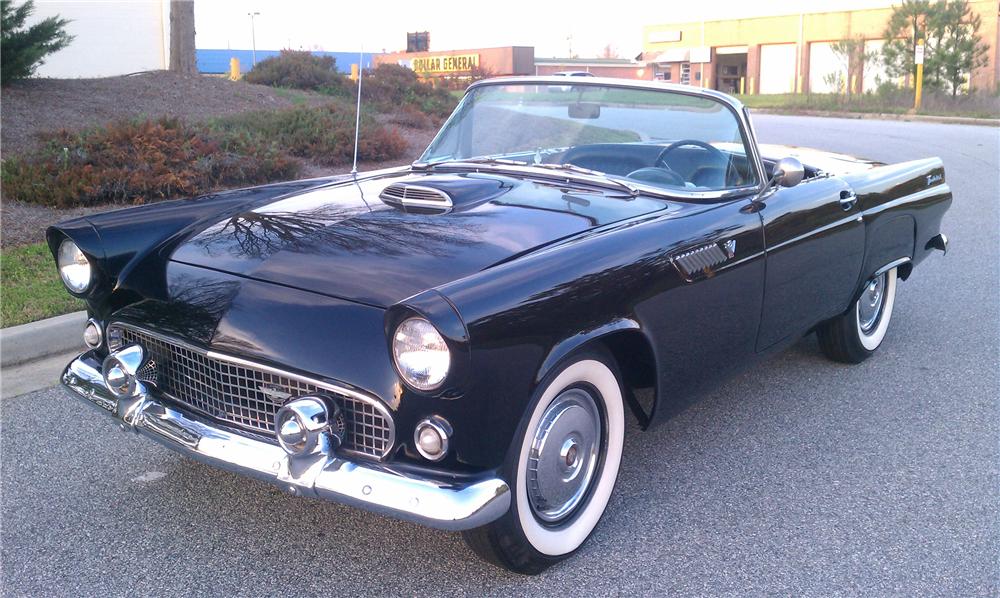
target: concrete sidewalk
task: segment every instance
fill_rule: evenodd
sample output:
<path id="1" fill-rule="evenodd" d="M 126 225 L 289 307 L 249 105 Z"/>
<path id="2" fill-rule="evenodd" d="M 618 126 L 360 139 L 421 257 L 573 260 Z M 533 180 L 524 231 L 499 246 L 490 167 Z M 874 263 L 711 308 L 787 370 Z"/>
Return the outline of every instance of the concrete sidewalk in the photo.
<path id="1" fill-rule="evenodd" d="M 87 319 L 86 312 L 80 311 L 22 325 L 0 329 L 0 398 L 7 398 L 55 385 L 62 369 L 74 355 L 86 349 L 81 338 Z"/>
<path id="2" fill-rule="evenodd" d="M 934 115 L 888 113 L 848 112 L 821 110 L 768 108 L 750 108 L 752 114 L 769 114 L 795 116 L 806 116 L 853 119 L 870 120 L 893 120 L 909 122 L 920 122 L 1000 127 L 1000 119 L 976 118 L 970 117 Z"/>

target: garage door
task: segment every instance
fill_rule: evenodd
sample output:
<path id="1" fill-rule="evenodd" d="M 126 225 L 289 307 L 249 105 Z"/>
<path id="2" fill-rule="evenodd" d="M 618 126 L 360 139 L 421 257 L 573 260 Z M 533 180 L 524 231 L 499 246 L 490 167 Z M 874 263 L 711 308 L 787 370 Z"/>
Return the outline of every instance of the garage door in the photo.
<path id="1" fill-rule="evenodd" d="M 769 94 L 790 93 L 794 91 L 796 48 L 794 44 L 761 45 L 760 64 L 760 94 Z"/>
<path id="2" fill-rule="evenodd" d="M 847 66 L 844 62 L 833 50 L 833 42 L 816 42 L 810 44 L 809 65 L 809 91 L 813 93 L 839 93 L 847 90 L 848 80 Z"/>

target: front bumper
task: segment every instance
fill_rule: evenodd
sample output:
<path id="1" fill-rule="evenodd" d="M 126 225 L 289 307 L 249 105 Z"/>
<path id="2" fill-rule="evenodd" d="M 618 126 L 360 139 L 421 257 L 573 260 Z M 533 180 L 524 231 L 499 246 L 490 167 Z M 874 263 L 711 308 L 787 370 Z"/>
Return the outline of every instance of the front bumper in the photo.
<path id="1" fill-rule="evenodd" d="M 443 530 L 467 530 L 484 525 L 502 516 L 510 507 L 510 494 L 508 484 L 499 478 L 491 477 L 471 482 L 455 482 L 416 476 L 382 464 L 357 463 L 331 455 L 315 455 L 293 458 L 277 445 L 231 432 L 191 413 L 159 401 L 152 393 L 140 391 L 136 396 L 124 399 L 114 397 L 105 384 L 101 371 L 101 361 L 92 351 L 81 355 L 68 365 L 61 378 L 62 384 L 71 395 L 99 408 L 116 419 L 123 430 L 139 433 L 191 458 L 231 471 L 276 484 L 292 494 L 319 498 L 346 504 Z"/>

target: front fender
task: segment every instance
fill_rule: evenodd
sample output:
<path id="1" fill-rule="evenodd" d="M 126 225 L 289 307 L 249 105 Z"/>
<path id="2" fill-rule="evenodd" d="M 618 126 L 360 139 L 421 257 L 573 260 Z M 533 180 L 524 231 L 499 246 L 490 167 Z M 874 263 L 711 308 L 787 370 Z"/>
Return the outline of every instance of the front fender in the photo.
<path id="1" fill-rule="evenodd" d="M 602 325 L 571 335 L 556 343 L 547 354 L 536 374 L 535 379 L 536 384 L 540 383 L 560 362 L 575 351 L 594 341 L 618 332 L 629 330 L 640 331 L 642 326 L 632 318 L 616 318 Z"/>

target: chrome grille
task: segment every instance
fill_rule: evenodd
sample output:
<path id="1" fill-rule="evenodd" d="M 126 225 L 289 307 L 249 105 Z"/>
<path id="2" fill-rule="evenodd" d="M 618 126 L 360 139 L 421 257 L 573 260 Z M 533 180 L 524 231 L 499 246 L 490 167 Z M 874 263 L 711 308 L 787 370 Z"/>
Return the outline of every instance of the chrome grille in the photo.
<path id="1" fill-rule="evenodd" d="M 256 433 L 274 436 L 274 414 L 289 397 L 321 393 L 334 398 L 342 409 L 344 434 L 342 450 L 377 458 L 384 457 L 393 444 L 394 426 L 387 409 L 372 398 L 366 400 L 337 387 L 264 366 L 202 350 L 158 334 L 117 323 L 108 327 L 120 330 L 122 345 L 137 343 L 143 346 L 155 365 L 157 389 L 168 397 L 206 415 Z"/>

